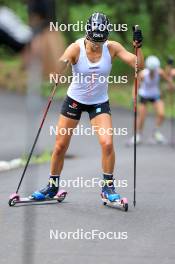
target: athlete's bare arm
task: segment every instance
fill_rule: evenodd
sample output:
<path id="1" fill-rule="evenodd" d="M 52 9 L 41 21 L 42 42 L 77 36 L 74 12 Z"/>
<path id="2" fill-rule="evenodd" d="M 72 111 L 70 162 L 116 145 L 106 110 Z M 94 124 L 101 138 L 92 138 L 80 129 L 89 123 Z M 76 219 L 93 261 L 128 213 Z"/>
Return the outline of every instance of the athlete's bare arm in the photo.
<path id="1" fill-rule="evenodd" d="M 58 63 L 58 73 L 61 74 L 65 71 L 70 64 L 76 64 L 76 63 L 78 60 L 79 55 L 80 51 L 80 48 L 78 44 L 76 43 L 72 43 L 65 51 L 61 57 L 59 58 Z"/>
<path id="2" fill-rule="evenodd" d="M 123 61 L 129 65 L 134 68 L 135 67 L 136 57 L 133 53 L 128 52 L 120 43 L 113 41 L 109 41 L 109 43 L 108 45 L 112 58 L 116 58 L 118 57 Z M 144 67 L 144 58 L 142 52 L 140 48 L 138 48 L 138 67 L 139 69 L 143 69 Z"/>

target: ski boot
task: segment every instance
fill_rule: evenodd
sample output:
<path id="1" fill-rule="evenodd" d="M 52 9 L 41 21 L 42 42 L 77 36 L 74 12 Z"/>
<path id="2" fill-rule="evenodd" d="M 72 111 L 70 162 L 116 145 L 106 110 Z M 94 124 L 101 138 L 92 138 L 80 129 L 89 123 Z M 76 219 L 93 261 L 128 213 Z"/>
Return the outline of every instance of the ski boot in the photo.
<path id="1" fill-rule="evenodd" d="M 113 177 L 112 179 L 104 180 L 104 186 L 102 187 L 102 191 L 101 195 L 102 199 L 104 205 L 106 205 L 117 208 L 122 209 L 124 209 L 125 212 L 128 211 L 128 202 L 127 198 L 121 198 L 119 194 L 115 191 L 114 181 Z"/>
<path id="2" fill-rule="evenodd" d="M 40 200 L 51 199 L 58 193 L 59 185 L 59 177 L 50 177 L 49 181 L 46 187 L 40 190 L 34 192 L 30 197 L 35 200 Z"/>

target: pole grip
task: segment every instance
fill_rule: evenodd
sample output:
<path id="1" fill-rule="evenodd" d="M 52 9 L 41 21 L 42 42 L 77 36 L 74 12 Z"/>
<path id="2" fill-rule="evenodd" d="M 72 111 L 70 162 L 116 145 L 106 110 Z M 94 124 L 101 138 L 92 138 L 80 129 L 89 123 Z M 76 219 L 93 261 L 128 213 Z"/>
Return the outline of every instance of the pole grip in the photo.
<path id="1" fill-rule="evenodd" d="M 134 25 L 133 28 L 134 33 L 135 32 L 139 30 L 139 25 Z"/>

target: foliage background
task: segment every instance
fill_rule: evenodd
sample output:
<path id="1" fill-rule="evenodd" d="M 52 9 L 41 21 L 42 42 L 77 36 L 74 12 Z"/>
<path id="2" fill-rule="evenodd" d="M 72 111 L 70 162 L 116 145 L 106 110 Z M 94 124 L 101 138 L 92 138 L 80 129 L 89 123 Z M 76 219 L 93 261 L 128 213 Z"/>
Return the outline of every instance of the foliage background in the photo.
<path id="1" fill-rule="evenodd" d="M 174 0 L 158 0 L 154 1 L 150 0 L 106 0 L 102 1 L 98 0 L 90 0 L 86 1 L 82 0 L 56 0 L 56 7 L 57 21 L 60 23 L 75 23 L 79 20 L 86 21 L 90 14 L 95 11 L 102 12 L 109 16 L 111 23 L 120 24 L 128 24 L 128 31 L 124 32 L 112 32 L 110 38 L 120 42 L 129 50 L 133 52 L 132 41 L 132 25 L 139 24 L 143 32 L 144 37 L 143 50 L 145 56 L 153 54 L 158 56 L 160 58 L 162 67 L 165 66 L 168 55 L 175 56 L 175 4 Z M 0 5 L 5 5 L 13 9 L 21 17 L 23 21 L 28 22 L 27 6 L 25 0 L 0 0 Z M 10 69 L 14 68 L 14 65 L 19 64 L 19 59 L 11 54 L 9 50 L 0 47 L 0 61 L 4 61 L 5 68 L 1 72 L 1 80 L 3 79 L 3 75 Z M 128 89 L 131 88 L 133 80 L 133 72 L 129 67 L 120 61 L 116 61 L 113 66 L 112 74 L 123 75 L 128 75 L 129 81 Z M 115 90 L 111 92 L 112 101 L 116 101 L 119 96 L 119 104 L 130 107 L 130 97 L 128 97 L 128 90 L 123 88 L 123 92 L 120 86 L 116 95 Z M 64 37 L 67 44 L 82 36 L 82 32 L 72 32 L 63 32 Z M 45 84 L 44 94 L 47 95 L 47 89 Z M 65 93 L 64 88 L 62 94 L 63 96 Z"/>

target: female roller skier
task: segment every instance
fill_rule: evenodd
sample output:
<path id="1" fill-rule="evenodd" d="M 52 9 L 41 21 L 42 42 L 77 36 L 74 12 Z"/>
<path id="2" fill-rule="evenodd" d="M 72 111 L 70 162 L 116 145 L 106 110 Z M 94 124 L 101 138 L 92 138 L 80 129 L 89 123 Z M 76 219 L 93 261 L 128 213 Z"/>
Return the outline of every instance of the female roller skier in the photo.
<path id="1" fill-rule="evenodd" d="M 116 193 L 114 185 L 113 174 L 115 160 L 115 156 L 113 142 L 113 136 L 106 133 L 102 136 L 99 132 L 101 128 L 106 129 L 112 129 L 112 121 L 108 95 L 108 82 L 101 83 L 98 78 L 90 83 L 91 85 L 85 81 L 78 83 L 73 78 L 79 74 L 83 74 L 84 77 L 89 76 L 93 77 L 94 73 L 100 76 L 109 76 L 112 65 L 112 61 L 118 58 L 125 62 L 133 68 L 135 67 L 136 57 L 135 55 L 127 51 L 120 43 L 113 41 L 108 41 L 109 29 L 110 24 L 108 19 L 103 13 L 94 13 L 89 18 L 86 25 L 86 36 L 78 40 L 67 48 L 59 60 L 59 73 L 67 68 L 68 64 L 72 65 L 73 79 L 68 89 L 67 95 L 63 103 L 60 116 L 58 122 L 58 130 L 63 128 L 69 130 L 75 128 L 79 122 L 82 112 L 84 111 L 88 112 L 92 127 L 93 126 L 98 127 L 97 135 L 101 146 L 102 154 L 102 168 L 104 180 L 104 184 L 102 191 L 106 198 L 113 202 L 121 197 Z M 55 196 L 58 191 L 59 185 L 59 179 L 63 166 L 65 154 L 68 148 L 71 138 L 70 132 L 64 135 L 58 133 L 51 160 L 50 176 L 48 185 L 43 189 L 36 191 L 32 194 L 32 198 L 38 200 Z M 138 47 L 138 67 L 143 69 L 144 63 L 143 55 L 141 51 L 142 39 L 142 35 L 141 30 L 133 31 L 133 45 Z"/>
<path id="2" fill-rule="evenodd" d="M 160 131 L 160 128 L 164 120 L 164 103 L 161 98 L 160 87 L 160 79 L 162 78 L 168 82 L 171 89 L 172 85 L 172 80 L 168 76 L 163 69 L 160 68 L 160 60 L 155 56 L 149 56 L 145 61 L 145 69 L 139 73 L 138 80 L 139 84 L 139 92 L 138 90 L 139 98 L 138 114 L 137 123 L 137 127 L 136 142 L 137 144 L 142 142 L 142 132 L 147 112 L 147 107 L 148 103 L 152 104 L 155 110 L 156 114 L 156 123 L 153 132 L 153 140 L 157 143 L 165 143 L 165 138 Z M 134 137 L 132 137 L 129 141 L 130 144 L 134 144 Z"/>

